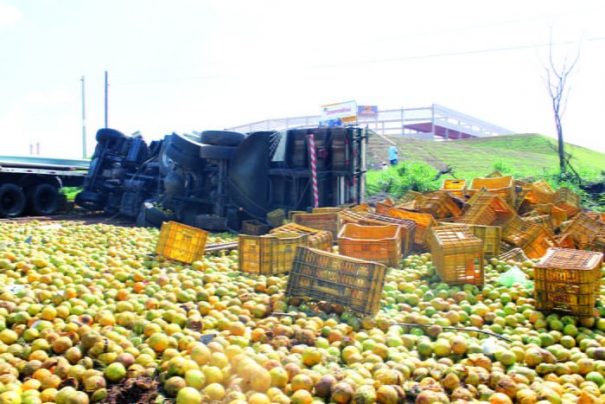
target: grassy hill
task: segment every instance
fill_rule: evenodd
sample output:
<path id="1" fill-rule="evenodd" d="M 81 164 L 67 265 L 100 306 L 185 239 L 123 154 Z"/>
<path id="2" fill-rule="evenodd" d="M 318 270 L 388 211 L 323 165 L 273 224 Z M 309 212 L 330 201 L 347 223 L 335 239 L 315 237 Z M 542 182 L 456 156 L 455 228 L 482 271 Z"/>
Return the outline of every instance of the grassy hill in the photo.
<path id="1" fill-rule="evenodd" d="M 497 169 L 514 174 L 519 177 L 537 176 L 557 172 L 558 168 L 558 159 L 555 140 L 545 136 L 534 134 L 520 134 L 488 138 L 480 138 L 442 142 L 438 142 L 397 137 L 387 137 L 398 145 L 400 160 L 413 161 L 423 161 L 439 169 L 449 166 L 454 168 L 454 174 L 459 178 L 472 178 L 478 176 L 484 176 Z M 565 151 L 572 156 L 571 163 L 584 179 L 595 179 L 601 177 L 601 171 L 605 172 L 605 154 L 582 147 L 568 144 Z M 387 160 L 388 142 L 374 134 L 369 141 L 369 163 L 377 168 L 382 161 Z"/>

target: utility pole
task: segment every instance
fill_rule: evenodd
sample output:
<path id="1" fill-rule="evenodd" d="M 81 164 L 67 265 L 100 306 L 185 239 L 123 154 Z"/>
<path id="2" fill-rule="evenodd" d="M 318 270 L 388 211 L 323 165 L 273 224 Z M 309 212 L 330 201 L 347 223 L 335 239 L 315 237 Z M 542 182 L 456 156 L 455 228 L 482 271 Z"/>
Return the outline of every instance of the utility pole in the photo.
<path id="1" fill-rule="evenodd" d="M 105 71 L 104 78 L 105 76 L 105 82 L 104 89 L 105 87 L 104 98 L 104 112 L 105 110 L 104 118 L 105 128 L 109 127 L 108 126 L 108 86 L 109 88 L 108 79 L 108 71 Z"/>
<path id="2" fill-rule="evenodd" d="M 85 78 L 84 74 L 81 78 L 81 90 L 82 102 L 81 100 L 82 106 L 82 157 L 84 160 L 87 156 L 87 151 L 86 132 L 86 128 L 85 105 Z"/>

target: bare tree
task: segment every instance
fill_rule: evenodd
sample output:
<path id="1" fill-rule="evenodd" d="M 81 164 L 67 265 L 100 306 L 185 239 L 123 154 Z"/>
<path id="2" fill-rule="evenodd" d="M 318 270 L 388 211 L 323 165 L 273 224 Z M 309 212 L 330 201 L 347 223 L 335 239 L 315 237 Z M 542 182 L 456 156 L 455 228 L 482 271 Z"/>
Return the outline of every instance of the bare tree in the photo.
<path id="1" fill-rule="evenodd" d="M 562 119 L 566 108 L 569 91 L 568 84 L 568 79 L 570 74 L 578 62 L 580 54 L 579 50 L 573 62 L 569 63 L 566 56 L 559 68 L 555 63 L 553 57 L 553 48 L 551 39 L 549 50 L 549 64 L 545 68 L 548 91 L 552 102 L 552 106 L 557 133 L 559 162 L 560 166 L 560 174 L 566 174 L 567 162 L 564 147 L 564 141 Z"/>

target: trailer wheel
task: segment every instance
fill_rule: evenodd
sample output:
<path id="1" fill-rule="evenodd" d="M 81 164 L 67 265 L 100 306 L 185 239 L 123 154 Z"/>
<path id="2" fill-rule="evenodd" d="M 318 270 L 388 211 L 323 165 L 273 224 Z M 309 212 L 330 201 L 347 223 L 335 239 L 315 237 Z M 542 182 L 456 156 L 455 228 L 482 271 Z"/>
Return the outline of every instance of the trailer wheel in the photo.
<path id="1" fill-rule="evenodd" d="M 33 214 L 41 216 L 48 215 L 52 215 L 56 213 L 60 204 L 60 196 L 57 188 L 51 184 L 45 183 L 41 183 L 34 186 L 28 194 L 27 197 L 30 209 Z"/>
<path id="2" fill-rule="evenodd" d="M 7 183 L 0 186 L 0 217 L 6 217 L 10 218 L 19 216 L 24 210 L 26 206 L 26 197 L 21 187 L 11 183 Z"/>
<path id="3" fill-rule="evenodd" d="M 76 195 L 75 203 L 85 209 L 92 211 L 98 211 L 103 209 L 105 202 L 105 198 L 101 194 L 91 191 L 82 191 Z"/>
<path id="4" fill-rule="evenodd" d="M 201 145 L 192 138 L 176 134 L 172 134 L 165 151 L 166 155 L 172 160 L 178 164 L 188 169 L 194 169 L 200 164 L 199 153 Z"/>
<path id="5" fill-rule="evenodd" d="M 242 133 L 229 131 L 222 131 L 211 130 L 207 131 L 203 131 L 201 134 L 201 142 L 205 144 L 220 146 L 237 146 L 244 140 L 246 136 Z"/>
<path id="6" fill-rule="evenodd" d="M 206 145 L 201 148 L 200 153 L 200 157 L 205 159 L 222 160 L 230 160 L 234 153 L 235 153 L 236 147 L 222 146 Z"/>

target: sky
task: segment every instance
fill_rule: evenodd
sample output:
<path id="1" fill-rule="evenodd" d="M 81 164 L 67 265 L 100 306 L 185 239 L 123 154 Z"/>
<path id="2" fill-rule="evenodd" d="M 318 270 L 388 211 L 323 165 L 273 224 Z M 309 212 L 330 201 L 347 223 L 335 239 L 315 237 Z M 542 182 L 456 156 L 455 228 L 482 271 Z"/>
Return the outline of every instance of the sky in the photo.
<path id="1" fill-rule="evenodd" d="M 569 79 L 569 93 L 563 121 L 566 141 L 605 151 L 605 129 L 599 124 L 605 111 L 605 1 L 557 1 L 412 1 L 225 0 L 0 0 L 0 154 L 29 155 L 31 144 L 39 143 L 41 156 L 80 158 L 82 154 L 82 106 L 81 77 L 85 75 L 87 154 L 93 153 L 95 131 L 104 125 L 103 71 L 109 71 L 109 126 L 128 134 L 139 131 L 148 139 L 157 139 L 169 133 L 224 128 L 270 118 L 319 114 L 321 105 L 350 100 L 384 109 L 422 107 L 437 103 L 520 133 L 555 134 L 551 105 L 544 78 L 551 43 L 555 65 L 580 57 Z"/>

